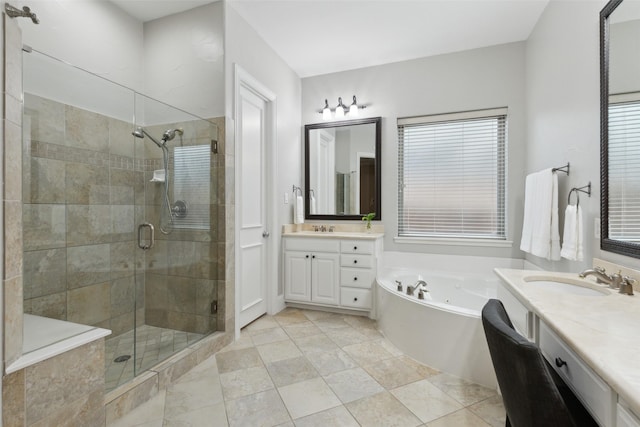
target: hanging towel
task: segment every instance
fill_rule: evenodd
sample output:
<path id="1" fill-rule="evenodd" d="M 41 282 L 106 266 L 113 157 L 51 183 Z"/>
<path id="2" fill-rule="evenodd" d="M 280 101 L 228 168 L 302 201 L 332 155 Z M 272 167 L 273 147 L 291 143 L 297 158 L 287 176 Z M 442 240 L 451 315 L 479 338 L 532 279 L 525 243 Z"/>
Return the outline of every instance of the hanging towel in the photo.
<path id="1" fill-rule="evenodd" d="M 568 205 L 565 212 L 565 218 L 561 256 L 569 260 L 578 261 L 583 261 L 583 229 L 582 210 L 579 205 Z"/>
<path id="2" fill-rule="evenodd" d="M 550 260 L 560 260 L 560 241 L 558 227 L 557 175 L 549 168 L 536 173 L 529 174 L 526 178 L 524 216 L 520 249 L 531 254 Z"/>
<path id="3" fill-rule="evenodd" d="M 304 203 L 303 198 L 301 195 L 297 195 L 295 200 L 294 207 L 294 224 L 303 224 L 304 222 Z"/>
<path id="4" fill-rule="evenodd" d="M 316 200 L 312 191 L 310 194 L 310 201 L 309 199 L 310 207 L 309 205 L 310 210 L 310 214 L 315 215 L 316 213 Z"/>

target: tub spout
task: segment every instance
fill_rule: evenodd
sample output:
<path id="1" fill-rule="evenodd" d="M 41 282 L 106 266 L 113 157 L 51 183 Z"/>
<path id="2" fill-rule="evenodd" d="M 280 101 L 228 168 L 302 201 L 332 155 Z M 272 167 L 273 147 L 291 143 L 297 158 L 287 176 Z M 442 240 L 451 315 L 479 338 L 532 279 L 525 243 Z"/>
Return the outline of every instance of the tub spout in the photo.
<path id="1" fill-rule="evenodd" d="M 419 280 L 412 286 L 408 285 L 407 288 L 407 292 L 406 290 L 407 295 L 414 295 L 414 292 L 420 288 L 422 285 L 426 290 L 427 284 L 424 280 Z"/>

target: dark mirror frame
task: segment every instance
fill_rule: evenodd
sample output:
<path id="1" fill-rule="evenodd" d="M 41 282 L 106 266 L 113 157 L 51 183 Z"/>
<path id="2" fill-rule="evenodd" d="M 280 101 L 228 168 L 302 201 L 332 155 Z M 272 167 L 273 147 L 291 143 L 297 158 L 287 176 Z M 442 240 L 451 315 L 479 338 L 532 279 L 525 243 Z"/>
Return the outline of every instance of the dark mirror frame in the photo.
<path id="1" fill-rule="evenodd" d="M 381 220 L 381 121 L 381 117 L 318 123 L 305 125 L 305 219 L 314 220 L 361 220 L 366 213 L 355 215 L 350 215 L 310 214 L 309 191 L 310 183 L 309 134 L 310 130 L 344 127 L 349 126 L 369 124 L 375 124 L 375 150 L 376 198 L 375 211 L 376 215 L 374 220 Z"/>
<path id="2" fill-rule="evenodd" d="M 608 18 L 623 0 L 612 0 L 600 11 L 600 91 L 601 152 L 600 156 L 601 164 L 601 239 L 600 249 L 607 251 L 620 254 L 636 258 L 640 258 L 640 244 L 621 241 L 610 239 L 608 235 L 609 224 L 608 193 L 609 182 L 608 175 L 608 115 L 609 93 L 609 25 Z"/>

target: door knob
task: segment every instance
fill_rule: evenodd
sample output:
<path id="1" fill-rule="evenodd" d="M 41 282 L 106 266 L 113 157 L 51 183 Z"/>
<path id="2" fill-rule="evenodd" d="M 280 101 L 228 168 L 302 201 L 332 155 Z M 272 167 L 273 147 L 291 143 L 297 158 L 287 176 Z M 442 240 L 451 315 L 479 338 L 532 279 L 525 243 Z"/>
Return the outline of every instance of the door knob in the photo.
<path id="1" fill-rule="evenodd" d="M 264 238 L 268 238 L 270 235 L 271 234 L 267 231 L 263 231 L 262 236 Z"/>

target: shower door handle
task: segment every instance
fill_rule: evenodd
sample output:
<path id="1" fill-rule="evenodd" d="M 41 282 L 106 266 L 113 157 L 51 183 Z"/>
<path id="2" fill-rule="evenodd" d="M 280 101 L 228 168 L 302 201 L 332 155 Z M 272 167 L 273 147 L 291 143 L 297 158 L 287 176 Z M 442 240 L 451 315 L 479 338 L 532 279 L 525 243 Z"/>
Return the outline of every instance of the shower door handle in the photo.
<path id="1" fill-rule="evenodd" d="M 147 250 L 151 249 L 154 245 L 155 241 L 155 230 L 153 225 L 149 223 L 143 223 L 138 226 L 138 245 L 140 249 Z M 146 244 L 143 238 L 143 233 L 145 228 L 149 228 L 149 244 Z"/>

